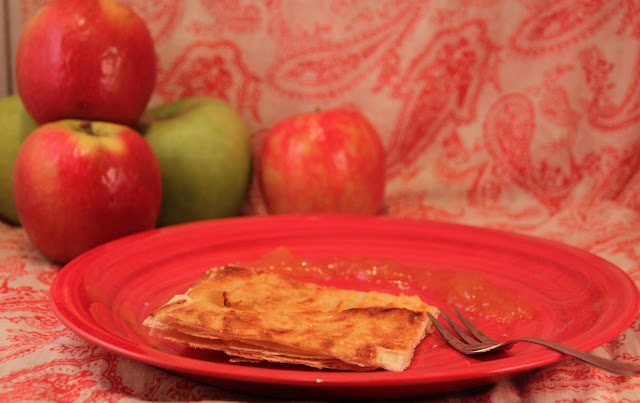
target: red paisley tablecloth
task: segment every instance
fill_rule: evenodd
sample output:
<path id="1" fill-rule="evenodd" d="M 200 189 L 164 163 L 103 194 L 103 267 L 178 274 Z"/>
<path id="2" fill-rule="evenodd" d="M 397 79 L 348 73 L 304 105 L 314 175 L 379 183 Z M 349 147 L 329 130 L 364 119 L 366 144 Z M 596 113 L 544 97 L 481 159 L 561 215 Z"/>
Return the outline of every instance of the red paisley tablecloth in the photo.
<path id="1" fill-rule="evenodd" d="M 127 1 L 149 23 L 159 55 L 159 76 L 153 104 L 191 95 L 206 94 L 226 99 L 244 116 L 258 149 L 265 130 L 282 116 L 345 104 L 359 108 L 380 131 L 389 157 L 385 215 L 463 223 L 529 234 L 577 246 L 609 260 L 640 282 L 640 2 L 636 0 L 452 0 L 445 1 L 283 0 Z M 114 355 L 79 338 L 60 323 L 49 308 L 48 289 L 60 268 L 40 257 L 21 229 L 0 223 L 0 401 L 116 402 L 125 401 L 263 400 L 178 377 L 157 368 Z M 640 377 L 618 377 L 571 359 L 487 387 L 452 395 L 424 398 L 439 401 L 500 401 L 625 402 L 640 401 Z M 593 350 L 595 354 L 640 364 L 640 319 L 620 335 Z M 11 2 L 23 22 L 41 4 L 42 0 Z M 255 187 L 244 214 L 265 214 Z"/>

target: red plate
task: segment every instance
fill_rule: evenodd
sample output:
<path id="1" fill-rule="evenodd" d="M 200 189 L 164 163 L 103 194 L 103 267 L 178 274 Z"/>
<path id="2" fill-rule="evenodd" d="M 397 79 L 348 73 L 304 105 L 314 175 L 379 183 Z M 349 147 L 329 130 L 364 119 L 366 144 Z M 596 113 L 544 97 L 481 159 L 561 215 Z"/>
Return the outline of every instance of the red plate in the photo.
<path id="1" fill-rule="evenodd" d="M 494 337 L 535 336 L 550 339 L 584 350 L 592 349 L 614 338 L 631 324 L 639 310 L 639 293 L 633 281 L 619 268 L 588 252 L 545 240 L 503 232 L 452 224 L 384 217 L 334 216 L 258 216 L 215 220 L 153 230 L 117 240 L 90 251 L 65 266 L 56 277 L 50 291 L 51 308 L 63 323 L 83 338 L 112 352 L 205 382 L 244 392 L 280 396 L 314 398 L 327 397 L 396 398 L 440 393 L 492 383 L 559 360 L 565 357 L 538 346 L 521 343 L 506 353 L 469 357 L 460 355 L 447 346 L 437 333 L 430 335 L 419 345 L 410 367 L 403 372 L 351 372 L 316 370 L 294 365 L 258 365 L 229 363 L 224 354 L 199 352 L 153 339 L 141 324 L 148 314 L 175 294 L 182 292 L 209 267 L 255 258 L 281 246 L 286 246 L 295 254 L 308 258 L 350 257 L 391 258 L 411 267 L 478 273 L 502 290 L 523 296 L 534 309 L 533 318 L 508 325 L 486 321 L 477 323 Z M 332 283 L 346 287 L 388 291 L 388 286 L 369 279 L 335 278 Z M 420 295 L 423 284 L 409 284 L 409 288 Z"/>

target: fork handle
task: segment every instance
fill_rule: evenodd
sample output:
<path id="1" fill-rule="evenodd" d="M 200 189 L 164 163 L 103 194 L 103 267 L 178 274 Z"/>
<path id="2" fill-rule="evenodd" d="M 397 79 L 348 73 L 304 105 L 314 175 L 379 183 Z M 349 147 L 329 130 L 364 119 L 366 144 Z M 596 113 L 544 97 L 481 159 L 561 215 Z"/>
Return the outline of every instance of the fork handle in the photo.
<path id="1" fill-rule="evenodd" d="M 541 345 L 562 353 L 579 359 L 585 362 L 610 372 L 622 375 L 629 375 L 640 374 L 640 366 L 629 363 L 621 362 L 596 356 L 571 347 L 543 339 L 535 338 L 518 338 L 499 344 L 503 346 L 512 344 L 518 342 L 527 342 Z"/>

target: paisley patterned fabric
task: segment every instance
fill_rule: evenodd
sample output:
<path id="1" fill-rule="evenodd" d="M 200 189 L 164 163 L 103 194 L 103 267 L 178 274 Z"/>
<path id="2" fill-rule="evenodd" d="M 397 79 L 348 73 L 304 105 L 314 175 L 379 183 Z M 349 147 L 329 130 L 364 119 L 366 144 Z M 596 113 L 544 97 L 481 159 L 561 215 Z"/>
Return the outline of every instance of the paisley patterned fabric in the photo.
<path id="1" fill-rule="evenodd" d="M 149 23 L 159 55 L 159 75 L 153 105 L 185 96 L 204 94 L 225 99 L 241 113 L 251 130 L 256 150 L 267 128 L 283 117 L 320 108 L 349 104 L 361 110 L 380 131 L 387 153 L 388 180 L 384 213 L 396 216 L 456 222 L 525 233 L 581 247 L 616 264 L 640 284 L 640 0 L 461 0 L 431 1 L 395 0 L 332 0 L 311 2 L 303 0 L 144 0 L 125 0 Z M 86 342 L 61 325 L 48 307 L 48 288 L 59 269 L 37 254 L 21 229 L 0 223 L 0 401 L 51 401 L 74 402 L 248 400 L 246 396 L 180 378 L 156 368 L 116 356 Z M 619 377 L 570 359 L 479 390 L 432 398 L 442 402 L 487 401 L 629 402 L 640 400 L 640 377 Z M 597 354 L 640 364 L 640 318 L 618 337 L 593 351 Z M 258 187 L 254 186 L 243 214 L 266 214 Z M 45 1 L 10 2 L 24 21 Z"/>

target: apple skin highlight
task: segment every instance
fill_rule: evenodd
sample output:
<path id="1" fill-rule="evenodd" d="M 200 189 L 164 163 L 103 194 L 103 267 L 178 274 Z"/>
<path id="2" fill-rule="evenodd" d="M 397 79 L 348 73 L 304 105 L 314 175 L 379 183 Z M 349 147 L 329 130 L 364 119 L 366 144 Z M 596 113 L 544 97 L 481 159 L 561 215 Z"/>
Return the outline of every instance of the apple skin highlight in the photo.
<path id="1" fill-rule="evenodd" d="M 93 247 L 123 236 L 155 227 L 161 203 L 162 188 L 159 164 L 153 152 L 141 135 L 128 127 L 104 122 L 91 122 L 93 134 L 89 134 L 81 127 L 82 121 L 64 120 L 44 125 L 34 131 L 24 142 L 18 154 L 13 179 L 14 198 L 20 220 L 29 238 L 40 252 L 55 263 L 65 263 Z"/>
<path id="2" fill-rule="evenodd" d="M 18 44 L 15 61 L 17 89 L 29 114 L 40 124 L 67 118 L 108 121 L 131 126 L 136 123 L 148 104 L 156 81 L 157 63 L 153 39 L 144 21 L 128 7 L 112 0 L 55 0 L 42 7 L 26 24 Z"/>
<path id="3" fill-rule="evenodd" d="M 385 182 L 385 153 L 379 136 L 375 128 L 359 111 L 349 108 L 337 108 L 284 118 L 274 125 L 266 135 L 260 158 L 260 183 L 269 213 L 319 213 L 374 214 L 379 213 L 383 205 Z"/>

